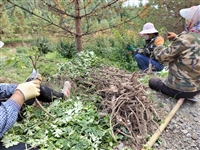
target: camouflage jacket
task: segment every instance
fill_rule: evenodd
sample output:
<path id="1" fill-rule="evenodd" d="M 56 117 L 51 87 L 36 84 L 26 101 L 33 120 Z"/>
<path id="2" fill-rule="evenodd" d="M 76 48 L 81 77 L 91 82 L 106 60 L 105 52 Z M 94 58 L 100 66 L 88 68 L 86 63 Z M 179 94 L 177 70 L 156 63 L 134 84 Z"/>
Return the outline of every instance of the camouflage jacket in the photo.
<path id="1" fill-rule="evenodd" d="M 156 59 L 153 52 L 156 46 L 161 45 L 165 44 L 164 43 L 164 41 L 163 37 L 159 36 L 155 37 L 150 40 L 147 40 L 146 42 L 146 46 L 145 44 L 144 48 L 140 48 L 136 50 L 136 53 L 139 53 L 151 58 L 152 59 L 156 60 Z"/>
<path id="2" fill-rule="evenodd" d="M 159 46 L 155 48 L 154 54 L 156 57 L 156 59 L 162 62 L 167 62 L 169 66 L 169 69 L 168 78 L 165 82 L 166 85 L 171 88 L 179 91 L 188 92 L 195 92 L 199 90 L 200 90 L 200 34 L 192 32 L 188 32 L 190 33 L 185 33 L 178 35 L 170 45 L 166 48 L 160 45 Z"/>

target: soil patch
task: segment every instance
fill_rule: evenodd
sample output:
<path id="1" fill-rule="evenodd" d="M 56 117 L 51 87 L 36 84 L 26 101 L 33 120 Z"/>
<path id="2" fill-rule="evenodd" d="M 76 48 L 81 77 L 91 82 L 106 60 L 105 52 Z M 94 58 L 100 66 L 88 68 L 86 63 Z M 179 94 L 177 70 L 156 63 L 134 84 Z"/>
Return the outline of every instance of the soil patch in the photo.
<path id="1" fill-rule="evenodd" d="M 153 148 L 156 150 L 199 150 L 200 148 L 200 100 L 198 102 L 194 102 L 186 100 L 184 102 L 170 122 L 162 134 L 160 138 L 162 142 L 161 144 L 155 143 Z M 156 101 L 158 104 L 162 102 L 163 106 L 162 112 L 158 112 L 158 113 L 163 115 L 163 120 L 166 117 L 176 104 L 177 101 L 171 98 L 167 97 L 161 93 L 157 93 L 155 96 L 157 97 Z M 197 98 L 200 99 L 200 94 L 199 96 L 198 94 Z"/>

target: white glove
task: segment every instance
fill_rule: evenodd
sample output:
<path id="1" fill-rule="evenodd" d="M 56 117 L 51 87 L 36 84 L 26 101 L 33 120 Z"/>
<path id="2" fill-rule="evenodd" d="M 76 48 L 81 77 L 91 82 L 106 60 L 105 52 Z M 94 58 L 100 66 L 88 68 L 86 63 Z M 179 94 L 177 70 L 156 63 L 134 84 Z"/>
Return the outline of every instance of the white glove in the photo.
<path id="1" fill-rule="evenodd" d="M 34 98 L 40 95 L 40 85 L 41 81 L 37 80 L 33 80 L 33 81 L 23 83 L 18 85 L 16 89 L 14 90 L 20 90 L 21 92 L 24 96 L 25 100 L 27 100 L 33 98 Z"/>

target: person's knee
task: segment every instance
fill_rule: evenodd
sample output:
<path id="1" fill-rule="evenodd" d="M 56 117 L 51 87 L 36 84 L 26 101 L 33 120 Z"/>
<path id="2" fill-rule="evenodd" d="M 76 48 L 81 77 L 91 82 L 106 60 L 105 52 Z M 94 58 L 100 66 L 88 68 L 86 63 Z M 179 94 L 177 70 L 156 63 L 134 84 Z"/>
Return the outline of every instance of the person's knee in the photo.
<path id="1" fill-rule="evenodd" d="M 136 60 L 139 59 L 143 58 L 142 57 L 142 54 L 135 54 L 134 57 Z"/>
<path id="2" fill-rule="evenodd" d="M 164 66 L 160 64 L 157 69 L 157 71 L 162 71 L 164 67 Z"/>
<path id="3" fill-rule="evenodd" d="M 150 78 L 149 81 L 149 87 L 156 90 L 159 90 L 160 86 L 161 88 L 162 81 L 158 78 Z"/>

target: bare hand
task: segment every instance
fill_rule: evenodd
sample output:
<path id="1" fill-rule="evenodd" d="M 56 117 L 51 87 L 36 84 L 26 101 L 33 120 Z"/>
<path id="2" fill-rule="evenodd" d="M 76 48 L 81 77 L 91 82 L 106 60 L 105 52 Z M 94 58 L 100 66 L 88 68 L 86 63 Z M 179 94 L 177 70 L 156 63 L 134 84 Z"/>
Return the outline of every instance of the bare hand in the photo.
<path id="1" fill-rule="evenodd" d="M 177 35 L 173 32 L 168 32 L 167 38 L 169 41 L 173 41 Z"/>

